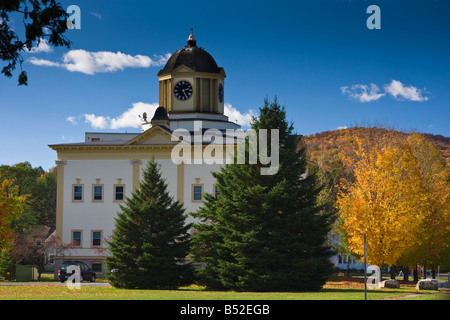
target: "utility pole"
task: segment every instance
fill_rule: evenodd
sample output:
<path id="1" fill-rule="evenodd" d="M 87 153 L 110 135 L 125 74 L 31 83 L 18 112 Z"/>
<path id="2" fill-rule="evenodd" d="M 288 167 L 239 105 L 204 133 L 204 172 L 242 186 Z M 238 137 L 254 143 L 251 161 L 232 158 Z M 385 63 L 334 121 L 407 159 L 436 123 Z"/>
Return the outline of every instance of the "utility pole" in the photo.
<path id="1" fill-rule="evenodd" d="M 367 249 L 366 238 L 366 234 L 364 234 L 364 284 L 365 300 L 367 300 Z"/>

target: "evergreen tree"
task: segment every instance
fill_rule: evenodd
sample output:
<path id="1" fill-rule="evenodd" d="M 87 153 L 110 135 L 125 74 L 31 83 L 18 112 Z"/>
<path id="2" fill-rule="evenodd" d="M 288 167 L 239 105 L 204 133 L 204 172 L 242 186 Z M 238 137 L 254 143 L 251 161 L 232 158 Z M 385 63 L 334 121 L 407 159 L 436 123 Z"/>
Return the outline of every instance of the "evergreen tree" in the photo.
<path id="1" fill-rule="evenodd" d="M 107 274 L 107 278 L 113 286 L 123 288 L 157 289 L 172 288 L 191 283 L 192 279 L 191 264 L 185 261 L 189 250 L 190 236 L 188 232 L 190 225 L 185 224 L 185 216 L 183 206 L 168 195 L 167 186 L 161 176 L 157 163 L 152 159 L 148 164 L 139 188 L 133 193 L 131 198 L 127 198 L 115 220 L 115 231 L 109 244 L 111 255 L 105 259 L 108 269 L 114 271 Z"/>
<path id="2" fill-rule="evenodd" d="M 315 175 L 307 175 L 305 148 L 298 149 L 299 136 L 293 135 L 293 126 L 287 122 L 284 108 L 279 105 L 276 99 L 271 103 L 266 99 L 264 105 L 260 110 L 260 117 L 252 120 L 252 129 L 279 129 L 280 145 L 280 161 L 278 173 L 271 175 L 260 175 L 262 165 L 258 164 L 230 164 L 223 167 L 220 172 L 214 173 L 220 193 L 216 198 L 211 195 L 206 195 L 204 205 L 194 215 L 202 222 L 193 226 L 199 231 L 192 240 L 193 261 L 205 263 L 205 267 L 199 270 L 200 282 L 214 289 L 228 289 L 240 291 L 284 291 L 319 290 L 333 270 L 330 258 L 333 252 L 325 244 L 332 221 L 330 214 L 320 214 L 321 207 L 317 205 L 318 188 Z"/>
<path id="3" fill-rule="evenodd" d="M 4 277 L 7 280 L 15 280 L 15 269 L 16 263 L 13 258 L 13 247 L 11 244 L 1 250 L 0 251 L 0 277 Z"/>

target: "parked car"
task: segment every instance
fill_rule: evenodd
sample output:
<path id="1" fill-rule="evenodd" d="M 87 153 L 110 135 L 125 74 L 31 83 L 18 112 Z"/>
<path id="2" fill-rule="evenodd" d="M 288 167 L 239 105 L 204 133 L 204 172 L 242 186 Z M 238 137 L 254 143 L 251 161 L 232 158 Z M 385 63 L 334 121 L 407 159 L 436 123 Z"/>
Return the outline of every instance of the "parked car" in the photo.
<path id="1" fill-rule="evenodd" d="M 84 280 L 88 280 L 92 282 L 95 282 L 96 278 L 96 274 L 89 266 L 82 262 L 78 261 L 64 261 L 60 269 L 58 271 L 58 277 L 59 279 L 62 283 L 66 281 L 71 276 L 77 271 L 75 270 L 74 269 L 71 273 L 67 273 L 67 271 L 68 267 L 74 265 L 74 266 L 78 266 L 81 273 L 80 276 L 80 282 L 83 282 Z"/>

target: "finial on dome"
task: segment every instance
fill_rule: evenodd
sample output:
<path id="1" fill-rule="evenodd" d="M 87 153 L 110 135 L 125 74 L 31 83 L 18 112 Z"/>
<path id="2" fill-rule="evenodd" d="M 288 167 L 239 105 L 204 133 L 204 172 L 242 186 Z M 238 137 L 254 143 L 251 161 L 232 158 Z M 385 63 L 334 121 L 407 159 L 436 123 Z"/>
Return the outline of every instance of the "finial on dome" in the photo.
<path id="1" fill-rule="evenodd" d="M 193 34 L 193 28 L 191 28 L 191 33 L 187 41 L 188 46 L 196 46 L 196 40 Z"/>

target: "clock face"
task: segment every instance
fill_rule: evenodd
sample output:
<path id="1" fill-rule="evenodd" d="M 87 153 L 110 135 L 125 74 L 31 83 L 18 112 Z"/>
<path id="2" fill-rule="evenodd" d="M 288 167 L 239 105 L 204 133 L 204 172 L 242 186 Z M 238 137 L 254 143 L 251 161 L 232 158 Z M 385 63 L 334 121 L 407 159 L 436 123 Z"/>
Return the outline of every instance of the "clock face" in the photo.
<path id="1" fill-rule="evenodd" d="M 218 98 L 220 103 L 222 103 L 224 98 L 224 87 L 222 83 L 219 84 L 218 93 Z"/>
<path id="2" fill-rule="evenodd" d="M 182 80 L 184 81 L 180 81 L 175 85 L 174 89 L 174 93 L 177 98 L 181 100 L 187 100 L 191 97 L 193 92 L 192 85 L 187 81 Z"/>

